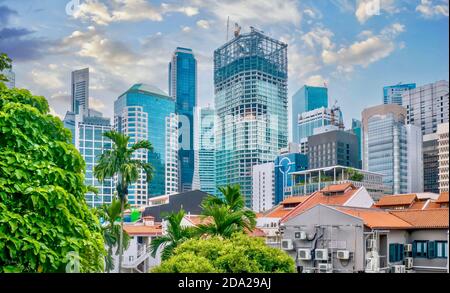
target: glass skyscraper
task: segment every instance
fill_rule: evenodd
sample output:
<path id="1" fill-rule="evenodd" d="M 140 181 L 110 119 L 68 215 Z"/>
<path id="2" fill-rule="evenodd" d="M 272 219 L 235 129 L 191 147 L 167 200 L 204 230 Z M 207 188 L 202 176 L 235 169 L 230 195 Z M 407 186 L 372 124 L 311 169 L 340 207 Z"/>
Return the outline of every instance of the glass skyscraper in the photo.
<path id="1" fill-rule="evenodd" d="M 71 110 L 73 112 L 76 114 L 83 113 L 89 109 L 89 67 L 84 69 L 78 70 L 72 72 L 71 77 Z"/>
<path id="2" fill-rule="evenodd" d="M 153 177 L 150 183 L 146 182 L 145 174 L 142 173 L 137 183 L 132 186 L 129 190 L 129 202 L 133 205 L 139 205 L 146 204 L 149 197 L 155 195 L 160 195 L 165 194 L 165 178 L 166 166 L 165 162 L 166 154 L 166 140 L 165 136 L 167 121 L 167 117 L 171 117 L 171 114 L 175 113 L 175 101 L 165 93 L 156 87 L 144 84 L 135 84 L 117 99 L 114 104 L 115 122 L 115 129 L 131 136 L 130 143 L 134 143 L 141 140 L 149 140 L 153 147 L 153 152 L 141 151 L 136 154 L 137 159 L 146 160 L 154 167 Z"/>
<path id="3" fill-rule="evenodd" d="M 214 52 L 214 67 L 215 107 L 217 116 L 216 135 L 216 176 L 217 186 L 236 184 L 240 185 L 247 207 L 252 207 L 252 166 L 273 161 L 277 155 L 279 150 L 287 145 L 287 45 L 267 36 L 252 27 L 251 32 L 243 34 L 235 33 L 235 37 Z"/>
<path id="4" fill-rule="evenodd" d="M 322 107 L 322 108 L 315 109 L 307 112 L 303 112 L 299 117 L 297 124 L 297 136 L 299 140 L 297 143 L 303 143 L 310 136 L 314 135 L 314 129 L 330 125 L 336 126 L 340 129 L 344 129 L 343 116 L 341 110 L 338 108 L 326 108 Z"/>
<path id="5" fill-rule="evenodd" d="M 292 116 L 292 122 L 293 142 L 300 143 L 299 135 L 297 126 L 298 124 L 299 117 L 302 113 L 314 110 L 320 108 L 328 108 L 328 89 L 325 87 L 315 87 L 306 85 L 301 88 L 293 95 L 292 100 L 292 106 L 291 110 Z"/>
<path id="6" fill-rule="evenodd" d="M 353 118 L 352 121 L 352 127 L 351 129 L 353 133 L 357 136 L 358 140 L 359 147 L 358 154 L 358 158 L 360 162 L 360 166 L 358 168 L 362 169 L 362 129 L 362 125 L 361 121 Z"/>
<path id="7" fill-rule="evenodd" d="M 195 167 L 193 185 L 193 189 L 198 189 L 212 195 L 216 195 L 215 152 L 215 145 L 214 134 L 215 111 L 211 108 L 208 107 L 204 108 L 196 108 L 196 115 L 194 119 L 194 125 L 195 133 L 194 138 L 195 160 Z"/>
<path id="8" fill-rule="evenodd" d="M 191 190 L 192 186 L 194 170 L 193 119 L 194 109 L 197 104 L 197 62 L 191 49 L 179 47 L 177 47 L 173 55 L 172 60 L 169 64 L 169 95 L 174 98 L 176 105 L 176 112 L 179 116 L 179 161 L 178 165 L 179 171 L 179 192 L 183 192 Z"/>
<path id="9" fill-rule="evenodd" d="M 416 84 L 415 83 L 407 84 L 401 84 L 401 83 L 396 85 L 383 87 L 383 103 L 386 104 L 393 104 L 402 105 L 402 94 L 406 91 L 416 88 Z"/>

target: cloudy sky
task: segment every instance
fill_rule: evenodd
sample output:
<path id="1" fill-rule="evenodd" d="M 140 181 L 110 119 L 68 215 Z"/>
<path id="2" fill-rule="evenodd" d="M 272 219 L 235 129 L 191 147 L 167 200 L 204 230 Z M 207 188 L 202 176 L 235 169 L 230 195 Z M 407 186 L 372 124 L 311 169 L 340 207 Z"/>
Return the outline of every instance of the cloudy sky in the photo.
<path id="1" fill-rule="evenodd" d="M 448 0 L 223 0 L 79 0 L 82 4 L 74 9 L 66 4 L 74 0 L 0 0 L 0 50 L 9 54 L 13 59 L 17 86 L 29 88 L 33 93 L 46 96 L 54 112 L 62 117 L 69 107 L 70 71 L 89 66 L 91 73 L 90 102 L 92 107 L 111 117 L 113 113 L 113 101 L 134 83 L 143 82 L 153 84 L 167 92 L 167 65 L 176 46 L 192 47 L 198 60 L 199 105 L 213 105 L 213 51 L 226 41 L 226 23 L 229 16 L 231 27 L 238 21 L 244 33 L 253 25 L 269 35 L 288 43 L 289 81 L 289 98 L 301 85 L 328 85 L 331 103 L 335 101 L 342 107 L 347 127 L 351 118 L 359 118 L 362 108 L 382 102 L 382 86 L 403 82 L 415 82 L 420 85 L 448 78 L 449 33 Z"/>

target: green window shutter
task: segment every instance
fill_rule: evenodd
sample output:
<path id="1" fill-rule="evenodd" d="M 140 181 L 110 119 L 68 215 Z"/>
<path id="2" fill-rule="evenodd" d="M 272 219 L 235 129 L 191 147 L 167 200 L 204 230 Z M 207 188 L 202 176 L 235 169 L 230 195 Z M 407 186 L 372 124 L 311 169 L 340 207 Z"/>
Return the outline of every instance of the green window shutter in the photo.
<path id="1" fill-rule="evenodd" d="M 429 241 L 428 244 L 428 257 L 429 259 L 434 258 L 436 258 L 436 251 L 437 243 L 434 241 Z"/>
<path id="2" fill-rule="evenodd" d="M 402 244 L 398 244 L 398 261 L 403 261 L 404 257 L 404 245 Z"/>
<path id="3" fill-rule="evenodd" d="M 391 243 L 389 246 L 389 262 L 391 263 L 396 262 L 396 256 L 395 258 L 396 248 L 396 244 Z"/>
<path id="4" fill-rule="evenodd" d="M 417 257 L 417 241 L 413 241 L 413 246 L 412 244 L 413 248 L 412 255 L 413 257 Z"/>

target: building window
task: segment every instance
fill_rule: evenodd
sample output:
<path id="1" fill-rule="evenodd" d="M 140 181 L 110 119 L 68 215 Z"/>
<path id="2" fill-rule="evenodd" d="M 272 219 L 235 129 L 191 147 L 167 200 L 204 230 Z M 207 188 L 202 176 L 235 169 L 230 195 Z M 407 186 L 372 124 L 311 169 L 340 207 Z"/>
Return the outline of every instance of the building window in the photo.
<path id="1" fill-rule="evenodd" d="M 428 241 L 414 241 L 413 246 L 413 257 L 424 258 L 426 258 L 428 255 Z"/>
<path id="2" fill-rule="evenodd" d="M 391 243 L 389 246 L 389 262 L 391 263 L 403 261 L 404 255 L 404 246 L 403 244 L 395 243 Z"/>
<path id="3" fill-rule="evenodd" d="M 447 252 L 448 248 L 448 242 L 446 241 L 436 241 L 436 257 L 439 258 L 447 258 L 448 256 Z"/>

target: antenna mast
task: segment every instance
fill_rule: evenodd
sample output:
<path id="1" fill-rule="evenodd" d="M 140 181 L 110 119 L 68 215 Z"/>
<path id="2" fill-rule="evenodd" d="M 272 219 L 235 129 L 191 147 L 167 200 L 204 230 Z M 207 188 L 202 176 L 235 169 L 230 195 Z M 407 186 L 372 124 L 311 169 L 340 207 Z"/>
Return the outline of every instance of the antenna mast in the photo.
<path id="1" fill-rule="evenodd" d="M 227 27 L 226 38 L 226 42 L 228 42 L 229 27 L 229 15 L 227 18 Z"/>

